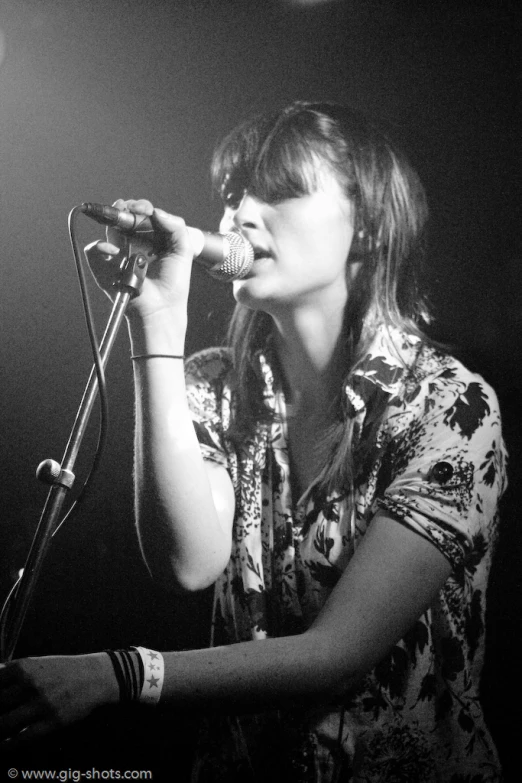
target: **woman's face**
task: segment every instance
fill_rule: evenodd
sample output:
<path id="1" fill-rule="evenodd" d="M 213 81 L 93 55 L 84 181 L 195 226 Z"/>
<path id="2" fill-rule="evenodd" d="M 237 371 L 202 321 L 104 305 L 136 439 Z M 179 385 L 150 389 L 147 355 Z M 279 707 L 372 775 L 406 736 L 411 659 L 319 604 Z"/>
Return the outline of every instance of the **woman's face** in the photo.
<path id="1" fill-rule="evenodd" d="M 347 259 L 353 236 L 353 206 L 333 174 L 325 170 L 318 179 L 318 187 L 312 194 L 271 203 L 263 202 L 246 191 L 239 202 L 226 207 L 220 226 L 220 232 L 240 231 L 254 247 L 255 258 L 252 270 L 245 279 L 234 282 L 234 295 L 237 301 L 251 308 L 264 310 L 275 315 L 290 307 L 313 306 L 326 308 L 344 306 L 347 296 Z"/>

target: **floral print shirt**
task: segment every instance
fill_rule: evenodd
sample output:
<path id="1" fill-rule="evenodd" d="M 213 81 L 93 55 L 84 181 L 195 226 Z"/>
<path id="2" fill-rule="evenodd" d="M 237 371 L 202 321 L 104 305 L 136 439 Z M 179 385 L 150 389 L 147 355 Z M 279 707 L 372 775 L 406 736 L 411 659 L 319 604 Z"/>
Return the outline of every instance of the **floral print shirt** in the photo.
<path id="1" fill-rule="evenodd" d="M 355 484 L 355 504 L 350 507 L 341 494 L 323 498 L 313 491 L 300 500 L 292 499 L 285 425 L 285 400 L 275 383 L 268 356 L 259 354 L 259 370 L 264 386 L 264 403 L 279 414 L 271 424 L 259 424 L 254 436 L 237 446 L 227 437 L 231 414 L 230 359 L 225 349 L 207 349 L 187 361 L 188 396 L 203 455 L 226 466 L 235 487 L 236 507 L 232 553 L 229 564 L 215 586 L 212 633 L 212 645 L 299 633 L 308 627 L 319 612 L 379 508 L 433 543 L 452 564 L 452 572 L 435 602 L 356 689 L 338 703 L 312 710 L 278 711 L 235 718 L 208 718 L 193 776 L 199 781 L 282 780 L 303 783 L 348 780 L 360 783 L 406 782 L 481 783 L 501 780 L 496 751 L 484 721 L 478 691 L 484 653 L 484 628 L 486 583 L 496 531 L 498 501 L 505 484 L 505 458 L 497 400 L 492 389 L 457 360 L 394 328 L 381 327 L 344 393 L 348 415 L 354 418 L 356 438 L 370 444 L 365 463 L 359 466 Z"/>

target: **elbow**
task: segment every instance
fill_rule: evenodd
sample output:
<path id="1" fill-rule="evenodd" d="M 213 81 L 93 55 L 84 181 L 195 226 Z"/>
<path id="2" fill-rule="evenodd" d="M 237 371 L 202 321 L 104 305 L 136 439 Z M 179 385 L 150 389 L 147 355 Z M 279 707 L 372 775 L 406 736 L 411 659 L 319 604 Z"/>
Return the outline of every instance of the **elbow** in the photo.
<path id="1" fill-rule="evenodd" d="M 185 593 L 193 593 L 205 590 L 213 585 L 223 573 L 227 566 L 230 558 L 230 550 L 225 547 L 219 551 L 198 553 L 192 558 L 183 557 L 179 559 L 173 558 L 172 563 L 173 580 L 175 585 L 174 589 L 178 592 Z"/>
<path id="2" fill-rule="evenodd" d="M 220 540 L 212 546 L 191 546 L 190 543 L 182 545 L 175 545 L 165 536 L 146 537 L 140 536 L 139 541 L 142 559 L 153 581 L 167 591 L 179 594 L 200 592 L 210 587 L 221 575 L 227 566 L 230 558 L 231 548 L 231 541 Z"/>
<path id="3" fill-rule="evenodd" d="M 225 568 L 227 563 L 222 564 L 221 561 L 188 563 L 184 562 L 180 563 L 175 557 L 166 560 L 158 561 L 145 560 L 149 573 L 154 581 L 167 591 L 177 594 L 190 594 L 204 591 L 213 585 Z"/>
<path id="4" fill-rule="evenodd" d="M 221 572 L 215 573 L 208 569 L 203 570 L 194 570 L 186 571 L 177 570 L 170 580 L 170 590 L 178 594 L 190 594 L 204 591 L 215 583 Z"/>

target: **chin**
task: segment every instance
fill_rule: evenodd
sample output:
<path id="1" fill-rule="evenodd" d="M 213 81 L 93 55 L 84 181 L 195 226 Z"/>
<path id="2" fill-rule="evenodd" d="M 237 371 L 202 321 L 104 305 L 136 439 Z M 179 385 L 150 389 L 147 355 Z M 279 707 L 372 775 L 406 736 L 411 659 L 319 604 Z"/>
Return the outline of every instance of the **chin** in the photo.
<path id="1" fill-rule="evenodd" d="M 236 301 L 240 304 L 251 309 L 256 309 L 265 310 L 269 302 L 274 301 L 273 296 L 268 295 L 268 291 L 263 291 L 263 287 L 253 278 L 237 281 L 233 283 L 233 294 Z"/>

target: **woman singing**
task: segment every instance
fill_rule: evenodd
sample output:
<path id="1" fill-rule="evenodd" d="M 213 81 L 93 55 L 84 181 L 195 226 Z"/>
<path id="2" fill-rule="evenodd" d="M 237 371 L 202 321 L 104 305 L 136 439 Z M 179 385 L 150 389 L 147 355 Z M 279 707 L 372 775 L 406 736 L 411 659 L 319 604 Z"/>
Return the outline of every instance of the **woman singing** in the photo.
<path id="1" fill-rule="evenodd" d="M 128 698 L 195 707 L 203 717 L 193 774 L 196 781 L 318 781 L 483 783 L 501 780 L 499 762 L 478 701 L 484 650 L 485 590 L 497 525 L 497 505 L 505 483 L 505 461 L 497 399 L 489 386 L 426 336 L 427 312 L 416 278 L 423 255 L 427 209 L 424 190 L 413 168 L 381 132 L 356 112 L 336 105 L 298 102 L 275 114 L 257 117 L 232 132 L 215 153 L 212 176 L 225 204 L 220 230 L 239 232 L 255 247 L 251 273 L 232 284 L 236 305 L 226 348 L 210 348 L 183 362 L 192 249 L 184 222 L 143 200 L 115 202 L 118 208 L 151 216 L 159 250 L 140 294 L 127 310 L 136 387 L 135 485 L 138 532 L 143 556 L 153 577 L 169 588 L 192 591 L 215 585 L 210 649 L 160 653 L 142 648 L 72 657 L 15 660 L 0 671 L 1 734 L 15 744 L 81 718 L 100 705 Z M 109 291 L 119 250 L 117 231 L 86 251 L 99 284 Z"/>

